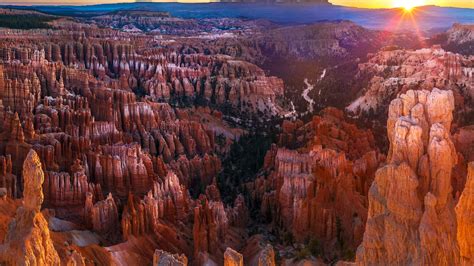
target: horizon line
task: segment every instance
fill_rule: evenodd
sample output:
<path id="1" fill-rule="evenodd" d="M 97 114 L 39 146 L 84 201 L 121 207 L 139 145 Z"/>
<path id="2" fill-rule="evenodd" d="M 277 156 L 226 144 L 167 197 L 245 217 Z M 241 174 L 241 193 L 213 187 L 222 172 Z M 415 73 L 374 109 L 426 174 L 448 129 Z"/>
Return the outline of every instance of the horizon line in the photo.
<path id="1" fill-rule="evenodd" d="M 104 5 L 127 4 L 167 4 L 171 3 L 184 4 L 245 4 L 250 5 L 254 4 L 275 5 L 326 5 L 323 3 L 292 3 L 276 2 L 272 3 L 244 2 L 222 2 L 218 0 L 214 1 L 213 0 L 207 1 L 206 0 L 193 2 L 185 1 L 181 1 L 144 1 L 124 2 L 116 1 L 118 2 L 102 3 L 65 3 L 57 2 L 45 3 L 37 2 L 39 3 L 23 2 L 8 2 L 0 4 L 0 8 L 8 7 L 23 6 L 32 6 L 30 7 L 39 6 L 97 6 Z M 339 7 L 343 7 L 359 9 L 381 10 L 404 9 L 401 7 L 360 7 L 340 4 L 336 4 L 329 2 L 328 5 Z M 416 8 L 433 7 L 446 8 L 469 9 L 474 9 L 474 7 L 445 6 L 444 6 L 432 4 L 428 5 L 424 5 L 415 7 Z"/>

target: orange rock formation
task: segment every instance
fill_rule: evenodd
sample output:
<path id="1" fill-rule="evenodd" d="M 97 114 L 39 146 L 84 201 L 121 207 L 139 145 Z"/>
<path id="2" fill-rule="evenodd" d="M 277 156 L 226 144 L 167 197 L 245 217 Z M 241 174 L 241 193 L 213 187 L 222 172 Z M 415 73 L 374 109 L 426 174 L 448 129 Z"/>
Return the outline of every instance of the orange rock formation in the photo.
<path id="1" fill-rule="evenodd" d="M 42 185 L 44 181 L 44 175 L 38 155 L 32 150 L 28 153 L 23 166 L 24 188 L 24 197 L 22 206 L 18 209 L 14 219 L 10 224 L 4 243 L 0 248 L 0 261 L 9 265 L 60 265 L 60 259 L 51 239 L 48 223 L 40 211 L 44 196 L 42 190 Z"/>
<path id="2" fill-rule="evenodd" d="M 444 265 L 460 265 L 461 261 L 469 262 L 470 257 L 468 228 L 472 229 L 470 204 L 468 198 L 472 188 L 468 182 L 455 211 L 455 201 L 453 197 L 451 182 L 452 171 L 458 159 L 450 134 L 451 123 L 453 119 L 454 99 L 452 91 L 442 91 L 435 88 L 431 91 L 409 91 L 391 102 L 387 124 L 387 130 L 390 142 L 390 148 L 386 165 L 378 170 L 369 193 L 369 211 L 364 239 L 357 252 L 357 264 L 362 265 L 395 264 Z"/>

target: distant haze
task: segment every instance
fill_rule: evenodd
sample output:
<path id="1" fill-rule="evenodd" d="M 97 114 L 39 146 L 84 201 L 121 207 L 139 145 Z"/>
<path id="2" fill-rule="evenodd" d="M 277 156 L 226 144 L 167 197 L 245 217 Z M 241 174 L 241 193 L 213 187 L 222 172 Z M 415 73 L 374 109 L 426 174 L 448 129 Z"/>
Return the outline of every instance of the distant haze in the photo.
<path id="1" fill-rule="evenodd" d="M 31 0 L 27 1 L 23 0 L 7 0 L 1 4 L 10 4 L 33 5 L 43 4 L 66 5 L 94 4 L 115 3 L 138 2 L 171 2 L 192 3 L 196 3 L 217 2 L 219 1 L 205 0 L 177 0 L 179 1 L 172 0 L 156 1 L 140 0 L 136 1 L 128 0 L 100 0 L 102 1 L 94 0 L 68 0 L 64 1 L 52 0 Z M 339 5 L 368 8 L 389 8 L 394 6 L 395 0 L 330 0 L 331 3 Z M 474 0 L 425 0 L 425 5 L 432 5 L 452 7 L 474 8 Z"/>
<path id="2" fill-rule="evenodd" d="M 360 0 L 330 0 L 333 4 L 349 6 L 357 7 L 372 8 L 382 8 L 393 7 L 396 1 L 392 0 L 366 0 L 368 1 Z M 424 3 L 426 5 L 432 5 L 452 7 L 474 8 L 474 0 L 425 0 Z"/>

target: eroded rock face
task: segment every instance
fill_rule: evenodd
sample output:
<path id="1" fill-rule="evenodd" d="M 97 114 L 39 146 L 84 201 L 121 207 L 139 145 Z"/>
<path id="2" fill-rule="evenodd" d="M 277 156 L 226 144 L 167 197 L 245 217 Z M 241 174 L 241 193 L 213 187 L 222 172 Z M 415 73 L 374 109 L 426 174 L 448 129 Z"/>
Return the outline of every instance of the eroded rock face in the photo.
<path id="1" fill-rule="evenodd" d="M 272 246 L 271 245 L 267 245 L 260 253 L 258 257 L 258 266 L 274 266 L 276 265 L 275 260 L 275 254 Z"/>
<path id="2" fill-rule="evenodd" d="M 156 238 L 164 250 L 184 253 L 192 258 L 193 242 L 192 238 L 193 216 L 189 210 L 195 206 L 189 195 L 189 190 L 210 185 L 221 170 L 221 162 L 217 152 L 227 149 L 240 133 L 223 121 L 221 113 L 209 107 L 176 108 L 167 103 L 188 99 L 187 107 L 197 99 L 214 107 L 225 105 L 238 110 L 255 111 L 268 105 L 274 106 L 274 101 L 284 93 L 281 79 L 266 76 L 263 70 L 252 64 L 225 56 L 181 53 L 177 51 L 145 48 L 143 40 L 125 37 L 108 30 L 98 32 L 109 44 L 104 44 L 86 27 L 73 30 L 77 35 L 57 30 L 48 37 L 40 37 L 44 32 L 34 31 L 35 40 L 7 34 L 11 39 L 0 46 L 0 186 L 5 187 L 7 196 L 21 197 L 22 192 L 17 186 L 23 183 L 22 164 L 29 150 L 35 150 L 41 161 L 44 173 L 44 205 L 55 210 L 57 218 L 84 225 L 111 243 L 146 237 Z M 241 200 L 237 205 L 226 208 L 234 216 L 248 213 Z M 223 135 L 223 145 L 216 144 L 216 135 Z M 12 39 L 24 44 L 24 48 L 17 48 Z M 232 223 L 239 227 L 245 219 Z M 222 204 L 223 214 L 227 210 Z"/>
<path id="3" fill-rule="evenodd" d="M 224 266 L 243 266 L 243 255 L 234 250 L 230 248 L 227 248 L 224 254 Z"/>
<path id="4" fill-rule="evenodd" d="M 89 180 L 82 169 L 81 171 L 75 172 L 72 177 L 67 173 L 63 172 L 59 173 L 55 172 L 47 172 L 43 190 L 45 194 L 45 202 L 51 206 L 74 206 L 83 205 L 88 193 L 95 195 L 95 199 L 102 199 L 103 197 L 101 188 L 99 184 L 95 184 L 87 181 Z"/>
<path id="5" fill-rule="evenodd" d="M 88 220 L 90 219 L 90 222 L 94 231 L 102 233 L 115 233 L 119 230 L 118 210 L 115 201 L 110 193 L 109 194 L 106 199 L 98 202 L 94 204 L 90 211 L 90 217 L 85 218 Z M 84 208 L 89 209 L 87 205 L 91 203 L 86 203 L 86 207 Z"/>
<path id="6" fill-rule="evenodd" d="M 474 192 L 474 162 L 470 162 L 468 166 L 468 171 L 466 183 L 464 190 L 462 193 L 455 210 L 456 211 L 457 225 L 457 240 L 459 245 L 460 251 L 461 261 L 466 265 L 472 264 L 474 261 Z"/>
<path id="7" fill-rule="evenodd" d="M 439 45 L 434 47 L 417 50 L 407 50 L 389 49 L 385 51 L 381 51 L 371 56 L 368 62 L 359 65 L 359 72 L 358 76 L 363 76 L 367 75 L 372 77 L 363 91 L 363 95 L 351 103 L 346 109 L 353 114 L 360 115 L 382 114 L 390 102 L 397 97 L 398 94 L 405 93 L 410 90 L 427 90 L 431 91 L 434 88 L 445 90 L 452 90 L 454 94 L 454 100 L 456 104 L 456 113 L 463 114 L 468 111 L 465 107 L 473 102 L 469 100 L 473 95 L 473 71 L 472 64 L 473 60 L 472 56 L 465 56 L 445 51 Z"/>
<path id="8" fill-rule="evenodd" d="M 201 195 L 198 200 L 197 205 L 194 209 L 193 240 L 194 238 L 194 254 L 195 258 L 200 258 L 200 263 L 204 263 L 205 261 L 204 257 L 207 257 L 207 254 L 211 254 L 217 257 L 214 261 L 218 261 L 222 260 L 223 254 L 223 247 L 222 245 L 228 230 L 228 220 L 224 208 L 223 203 L 219 201 L 210 201 L 203 195 Z"/>
<path id="9" fill-rule="evenodd" d="M 185 189 L 210 185 L 222 168 L 217 152 L 227 148 L 215 144 L 215 135 L 223 135 L 225 145 L 229 146 L 239 133 L 223 122 L 221 113 L 210 108 L 176 108 L 167 103 L 181 102 L 188 107 L 196 101 L 213 107 L 226 106 L 236 110 L 253 113 L 262 112 L 266 115 L 277 115 L 281 109 L 275 101 L 284 94 L 282 79 L 266 76 L 263 70 L 255 65 L 229 56 L 189 52 L 172 48 L 156 49 L 149 45 L 154 38 L 143 36 L 149 40 L 123 37 L 120 32 L 64 22 L 57 24 L 58 28 L 49 35 L 42 31 L 9 33 L 1 31 L 6 38 L 0 47 L 0 153 L 5 159 L 0 160 L 0 184 L 12 196 L 21 196 L 21 189 L 15 189 L 22 181 L 22 163 L 31 147 L 39 154 L 45 173 L 45 206 L 63 210 L 85 206 L 87 195 L 91 192 L 94 201 L 101 201 L 108 192 L 125 203 L 130 192 L 141 199 L 158 183 L 164 180 L 169 172 L 174 172 Z M 173 210 L 163 215 L 183 217 L 182 210 Z M 104 38 L 104 44 L 98 37 Z"/>
<path id="10" fill-rule="evenodd" d="M 371 132 L 359 129 L 354 125 L 346 122 L 342 113 L 335 109 L 328 108 L 322 112 L 321 116 L 315 116 L 309 124 L 285 122 L 283 126 L 283 132 L 279 138 L 279 147 L 275 144 L 265 157 L 265 168 L 268 172 L 267 176 L 261 177 L 248 186 L 253 198 L 260 206 L 261 214 L 268 219 L 280 224 L 290 232 L 297 241 L 303 242 L 309 235 L 315 239 L 324 243 L 327 254 L 336 252 L 335 244 L 338 238 L 343 238 L 347 246 L 354 248 L 361 242 L 367 213 L 367 204 L 366 199 L 369 186 L 373 179 L 375 171 L 384 158 L 377 150 Z"/>
<path id="11" fill-rule="evenodd" d="M 9 197 L 14 198 L 17 196 L 17 180 L 16 176 L 12 174 L 12 165 L 11 156 L 0 156 L 0 187 L 1 187 L 5 188 Z"/>
<path id="12" fill-rule="evenodd" d="M 467 24 L 468 25 L 459 24 L 455 24 L 447 31 L 448 37 L 448 43 L 454 43 L 461 44 L 474 41 L 474 28 L 472 24 L 471 25 Z"/>
<path id="13" fill-rule="evenodd" d="M 44 181 L 44 175 L 38 155 L 32 149 L 28 154 L 24 163 L 23 169 L 24 185 L 24 195 L 23 204 L 17 211 L 15 218 L 10 225 L 4 243 L 1 247 L 0 260 L 8 265 L 60 265 L 60 259 L 51 239 L 47 222 L 40 210 L 43 199 L 42 185 Z"/>
<path id="14" fill-rule="evenodd" d="M 456 265 L 460 264 L 459 248 L 456 238 L 456 222 L 451 183 L 452 170 L 457 161 L 457 155 L 449 133 L 454 107 L 454 99 L 452 91 L 442 91 L 435 88 L 431 91 L 409 91 L 393 101 L 390 105 L 387 125 L 390 147 L 386 165 L 378 170 L 369 192 L 369 208 L 366 229 L 363 242 L 358 249 L 356 262 L 361 265 L 396 264 L 415 264 L 432 265 L 449 264 Z"/>
<path id="15" fill-rule="evenodd" d="M 170 171 L 162 183 L 155 182 L 153 188 L 144 196 L 143 200 L 139 200 L 130 193 L 127 204 L 124 209 L 122 215 L 122 228 L 123 236 L 125 240 L 132 236 L 139 236 L 152 231 L 157 227 L 161 219 L 169 222 L 173 224 L 187 219 L 186 215 L 189 208 L 189 195 L 181 185 L 177 176 Z"/>
<path id="16" fill-rule="evenodd" d="M 41 167 L 41 163 L 39 158 L 35 151 L 30 151 L 27 156 L 23 165 L 24 187 L 23 207 L 29 211 L 39 212 L 41 208 L 44 198 L 42 187 L 44 180 L 44 173 Z"/>
<path id="17" fill-rule="evenodd" d="M 156 266 L 186 266 L 188 265 L 188 261 L 186 257 L 186 256 L 183 255 L 171 254 L 165 251 L 161 250 L 156 250 L 153 257 L 153 265 Z"/>

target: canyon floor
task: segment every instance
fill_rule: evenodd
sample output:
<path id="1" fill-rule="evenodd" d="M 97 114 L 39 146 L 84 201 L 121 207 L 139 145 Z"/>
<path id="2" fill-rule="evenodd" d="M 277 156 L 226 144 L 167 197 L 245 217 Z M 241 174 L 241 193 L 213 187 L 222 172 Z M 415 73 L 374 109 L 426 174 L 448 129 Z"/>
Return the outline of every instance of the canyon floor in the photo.
<path id="1" fill-rule="evenodd" d="M 435 31 L 415 32 L 368 28 L 346 20 L 299 24 L 234 16 L 208 18 L 174 16 L 172 12 L 137 9 L 120 9 L 100 12 L 41 8 L 37 10 L 0 7 L 0 265 L 474 265 L 474 25 L 451 24 Z"/>

